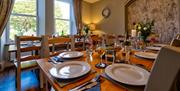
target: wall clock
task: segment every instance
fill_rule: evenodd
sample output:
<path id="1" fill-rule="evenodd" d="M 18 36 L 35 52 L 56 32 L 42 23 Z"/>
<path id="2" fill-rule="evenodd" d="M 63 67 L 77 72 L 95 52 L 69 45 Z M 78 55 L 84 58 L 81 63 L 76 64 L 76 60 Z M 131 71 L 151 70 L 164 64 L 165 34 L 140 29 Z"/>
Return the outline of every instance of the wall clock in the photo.
<path id="1" fill-rule="evenodd" d="M 106 7 L 106 9 L 105 7 L 102 11 L 102 15 L 104 18 L 108 18 L 111 14 L 111 13 L 110 9 Z"/>

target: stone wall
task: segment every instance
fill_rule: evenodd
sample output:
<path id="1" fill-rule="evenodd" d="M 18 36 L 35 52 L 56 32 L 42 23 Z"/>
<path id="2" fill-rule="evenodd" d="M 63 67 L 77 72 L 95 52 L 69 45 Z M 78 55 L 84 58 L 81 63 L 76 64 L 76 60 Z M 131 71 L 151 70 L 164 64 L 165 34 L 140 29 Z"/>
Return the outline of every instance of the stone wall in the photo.
<path id="1" fill-rule="evenodd" d="M 133 23 L 150 21 L 151 20 L 155 20 L 155 22 L 154 31 L 160 35 L 161 36 L 160 39 L 161 42 L 169 43 L 172 39 L 177 33 L 180 33 L 180 29 L 179 24 L 180 26 L 179 15 L 179 4 L 178 0 L 137 0 L 131 4 L 128 8 L 128 30 L 131 30 L 133 27 Z"/>

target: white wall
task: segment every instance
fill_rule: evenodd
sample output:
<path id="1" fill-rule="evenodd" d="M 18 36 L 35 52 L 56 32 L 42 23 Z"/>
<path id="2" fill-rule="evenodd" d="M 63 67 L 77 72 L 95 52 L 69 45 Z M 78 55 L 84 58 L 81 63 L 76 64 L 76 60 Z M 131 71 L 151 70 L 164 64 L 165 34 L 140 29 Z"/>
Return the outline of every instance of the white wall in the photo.
<path id="1" fill-rule="evenodd" d="M 54 6 L 54 0 L 38 0 L 38 12 L 39 10 L 38 14 L 39 18 L 38 16 L 39 22 L 39 35 L 45 35 L 43 34 L 49 35 L 53 34 L 55 30 L 54 19 L 54 10 L 53 12 Z"/>

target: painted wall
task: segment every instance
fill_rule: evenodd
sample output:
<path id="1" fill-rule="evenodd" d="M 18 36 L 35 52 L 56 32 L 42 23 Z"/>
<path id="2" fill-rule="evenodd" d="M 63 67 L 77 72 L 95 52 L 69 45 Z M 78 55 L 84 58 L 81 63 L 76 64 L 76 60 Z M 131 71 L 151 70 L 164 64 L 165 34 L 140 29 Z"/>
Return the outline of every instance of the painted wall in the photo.
<path id="1" fill-rule="evenodd" d="M 98 24 L 97 27 L 101 30 L 105 31 L 107 33 L 124 34 L 125 30 L 125 16 L 124 11 L 125 1 L 127 0 L 101 0 L 101 1 L 94 3 L 92 8 L 92 12 L 93 22 Z M 102 10 L 106 7 L 110 8 L 111 12 L 111 14 L 109 18 L 105 19 L 101 16 Z"/>
<path id="2" fill-rule="evenodd" d="M 161 39 L 160 37 L 161 42 L 169 43 L 172 39 L 177 33 L 180 33 L 180 19 L 179 15 L 180 11 L 179 7 L 180 5 L 179 0 L 138 0 L 136 1 L 128 7 L 128 28 L 129 30 L 133 28 L 133 22 L 145 22 L 149 20 L 155 20 L 155 26 L 154 28 L 155 32 L 161 35 Z"/>
<path id="3" fill-rule="evenodd" d="M 92 23 L 92 19 L 91 6 L 93 6 L 89 3 L 83 1 L 82 6 L 82 20 L 84 24 L 88 24 Z"/>
<path id="4" fill-rule="evenodd" d="M 127 0 L 103 0 L 99 1 L 95 3 L 89 5 L 89 7 L 85 4 L 82 6 L 87 7 L 83 9 L 84 13 L 86 12 L 86 14 L 83 15 L 84 19 L 84 21 L 86 17 L 91 17 L 88 19 L 92 19 L 90 21 L 91 23 L 95 23 L 97 25 L 96 28 L 96 29 L 107 33 L 124 34 L 125 28 L 125 16 L 124 11 L 125 1 Z M 102 10 L 106 7 L 110 8 L 111 12 L 111 14 L 109 18 L 105 19 L 104 19 L 102 15 Z M 89 16 L 87 15 L 89 12 L 90 10 L 90 12 Z"/>

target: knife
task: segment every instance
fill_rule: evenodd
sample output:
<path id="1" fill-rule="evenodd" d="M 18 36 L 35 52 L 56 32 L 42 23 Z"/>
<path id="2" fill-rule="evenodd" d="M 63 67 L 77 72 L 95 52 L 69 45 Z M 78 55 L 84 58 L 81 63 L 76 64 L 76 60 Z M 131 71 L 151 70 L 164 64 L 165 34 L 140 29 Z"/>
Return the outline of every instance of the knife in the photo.
<path id="1" fill-rule="evenodd" d="M 83 91 L 91 88 L 97 85 L 99 83 L 97 82 L 92 82 L 92 83 L 85 86 L 77 90 L 78 91 Z"/>
<path id="2" fill-rule="evenodd" d="M 97 75 L 96 77 L 91 80 L 80 85 L 76 87 L 69 90 L 70 91 L 78 91 L 78 89 L 82 88 L 94 82 L 97 82 L 99 80 L 100 76 L 101 75 Z"/>

